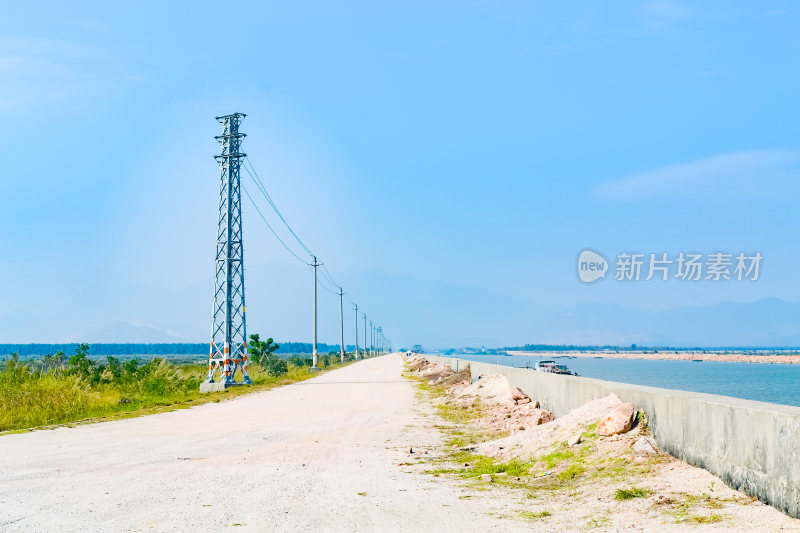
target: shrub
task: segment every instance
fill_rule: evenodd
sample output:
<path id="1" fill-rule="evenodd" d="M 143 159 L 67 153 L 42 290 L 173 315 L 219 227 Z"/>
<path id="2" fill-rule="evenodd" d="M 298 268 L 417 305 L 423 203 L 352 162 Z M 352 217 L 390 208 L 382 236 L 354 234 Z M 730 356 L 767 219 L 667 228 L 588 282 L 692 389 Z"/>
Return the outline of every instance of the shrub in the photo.
<path id="1" fill-rule="evenodd" d="M 267 371 L 269 375 L 276 377 L 284 375 L 288 372 L 288 365 L 287 361 L 274 354 L 271 353 L 263 357 L 261 361 L 261 366 Z"/>

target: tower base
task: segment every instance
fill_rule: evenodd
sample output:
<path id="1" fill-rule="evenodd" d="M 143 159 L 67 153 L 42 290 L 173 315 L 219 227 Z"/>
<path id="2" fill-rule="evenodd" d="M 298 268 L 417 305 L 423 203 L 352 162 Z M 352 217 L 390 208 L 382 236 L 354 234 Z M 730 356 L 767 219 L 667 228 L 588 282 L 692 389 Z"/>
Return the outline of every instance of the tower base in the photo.
<path id="1" fill-rule="evenodd" d="M 218 392 L 229 388 L 241 386 L 247 384 L 240 382 L 228 383 L 218 382 L 210 383 L 204 382 L 199 385 L 199 389 L 200 393 Z"/>

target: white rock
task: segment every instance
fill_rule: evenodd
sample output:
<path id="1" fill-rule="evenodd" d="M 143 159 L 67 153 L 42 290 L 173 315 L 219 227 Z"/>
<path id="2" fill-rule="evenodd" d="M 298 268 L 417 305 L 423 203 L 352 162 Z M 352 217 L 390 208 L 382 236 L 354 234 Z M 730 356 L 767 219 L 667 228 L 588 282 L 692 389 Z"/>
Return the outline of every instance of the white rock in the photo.
<path id="1" fill-rule="evenodd" d="M 650 441 L 653 439 L 643 436 L 637 439 L 634 443 L 632 449 L 637 452 L 648 454 L 653 454 L 657 453 L 655 443 Z"/>

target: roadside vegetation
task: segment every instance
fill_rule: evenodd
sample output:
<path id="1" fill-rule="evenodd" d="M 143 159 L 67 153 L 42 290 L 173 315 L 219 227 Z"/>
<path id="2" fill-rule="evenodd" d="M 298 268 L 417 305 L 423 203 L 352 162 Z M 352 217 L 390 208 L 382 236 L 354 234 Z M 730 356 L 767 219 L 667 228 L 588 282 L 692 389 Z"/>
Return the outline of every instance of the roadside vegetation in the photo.
<path id="1" fill-rule="evenodd" d="M 81 344 L 70 357 L 61 352 L 45 355 L 41 359 L 22 361 L 18 354 L 12 354 L 0 362 L 0 432 L 111 418 L 117 418 L 192 406 L 308 379 L 316 375 L 309 370 L 312 358 L 304 356 L 281 357 L 273 353 L 279 348 L 271 338 L 262 342 L 258 335 L 251 335 L 248 350 L 251 362 L 249 373 L 254 386 L 232 388 L 222 392 L 201 394 L 198 386 L 207 376 L 207 363 L 173 364 L 159 357 L 144 361 L 134 358 L 125 360 L 111 356 L 98 359 L 92 358 L 89 344 Z M 328 370 L 341 366 L 340 355 L 336 353 L 318 356 L 318 367 Z M 347 354 L 345 362 L 353 360 L 352 354 Z"/>

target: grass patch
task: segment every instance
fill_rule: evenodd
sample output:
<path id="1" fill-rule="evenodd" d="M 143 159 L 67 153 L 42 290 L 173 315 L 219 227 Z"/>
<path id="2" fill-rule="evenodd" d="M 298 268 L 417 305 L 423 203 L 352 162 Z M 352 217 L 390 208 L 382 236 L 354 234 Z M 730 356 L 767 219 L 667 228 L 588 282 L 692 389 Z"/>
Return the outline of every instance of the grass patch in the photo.
<path id="1" fill-rule="evenodd" d="M 602 515 L 598 516 L 594 516 L 589 519 L 585 525 L 584 528 L 588 530 L 600 528 L 604 528 L 608 527 L 611 523 L 610 518 L 606 515 Z"/>
<path id="2" fill-rule="evenodd" d="M 648 490 L 643 488 L 633 487 L 629 489 L 617 489 L 614 498 L 617 500 L 627 500 L 646 497 L 652 493 Z"/>
<path id="3" fill-rule="evenodd" d="M 528 520 L 537 520 L 552 516 L 552 513 L 546 510 L 538 512 L 530 511 L 524 511 L 520 513 L 521 517 Z"/>
<path id="4" fill-rule="evenodd" d="M 693 523 L 700 524 L 710 524 L 719 522 L 723 521 L 725 517 L 721 515 L 717 514 L 712 514 L 705 516 L 690 516 L 688 520 Z"/>
<path id="5" fill-rule="evenodd" d="M 746 498 L 718 498 L 705 493 L 699 495 L 681 492 L 671 494 L 673 496 L 668 498 L 669 504 L 665 510 L 667 515 L 671 516 L 677 523 L 687 521 L 693 523 L 712 523 L 724 520 L 725 516 L 715 513 L 706 515 L 696 514 L 700 510 L 717 510 L 725 507 L 725 502 L 744 504 L 750 499 Z"/>
<path id="6" fill-rule="evenodd" d="M 476 399 L 472 405 L 468 406 L 446 403 L 441 404 L 437 406 L 438 414 L 445 420 L 451 423 L 458 424 L 465 424 L 481 416 L 483 410 L 478 399 Z"/>
<path id="7" fill-rule="evenodd" d="M 587 470 L 583 465 L 576 463 L 571 464 L 564 470 L 558 474 L 558 479 L 561 481 L 568 481 L 577 478 L 583 474 Z"/>
<path id="8" fill-rule="evenodd" d="M 489 457 L 476 455 L 474 458 L 475 465 L 468 469 L 464 477 L 478 477 L 484 474 L 505 474 L 516 477 L 528 475 L 532 464 L 529 462 L 524 462 L 514 459 L 507 462 L 495 463 L 493 458 Z"/>
<path id="9" fill-rule="evenodd" d="M 556 446 L 556 450 L 548 454 L 538 457 L 536 461 L 543 463 L 546 468 L 551 469 L 557 465 L 565 461 L 570 461 L 576 458 L 576 453 L 573 449 L 569 448 L 564 444 L 560 444 Z"/>

